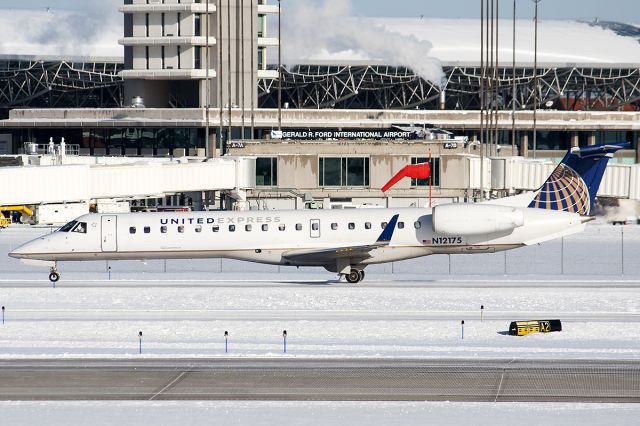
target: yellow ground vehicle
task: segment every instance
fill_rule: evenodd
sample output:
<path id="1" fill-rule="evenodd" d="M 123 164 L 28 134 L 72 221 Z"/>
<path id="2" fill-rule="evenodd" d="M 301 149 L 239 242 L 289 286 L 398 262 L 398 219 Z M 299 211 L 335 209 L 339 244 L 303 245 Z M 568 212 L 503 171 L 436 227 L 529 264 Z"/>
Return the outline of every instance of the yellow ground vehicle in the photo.
<path id="1" fill-rule="evenodd" d="M 21 212 L 22 215 L 33 216 L 33 211 L 29 208 L 25 206 L 0 206 L 0 228 L 5 228 L 9 226 L 12 222 L 11 221 L 10 214 L 13 212 Z M 5 217 L 5 212 L 9 212 L 9 217 Z"/>

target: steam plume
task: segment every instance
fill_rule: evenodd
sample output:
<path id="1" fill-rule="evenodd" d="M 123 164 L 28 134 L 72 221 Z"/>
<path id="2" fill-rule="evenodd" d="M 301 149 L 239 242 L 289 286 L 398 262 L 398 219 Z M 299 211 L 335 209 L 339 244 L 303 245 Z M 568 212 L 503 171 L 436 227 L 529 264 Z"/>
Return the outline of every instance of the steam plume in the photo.
<path id="1" fill-rule="evenodd" d="M 421 77 L 438 85 L 443 85 L 444 75 L 440 61 L 430 56 L 431 43 L 419 40 L 413 36 L 408 36 L 389 31 L 372 20 L 351 16 L 350 0 L 325 0 L 321 3 L 306 0 L 287 4 L 287 9 L 283 8 L 283 62 L 290 64 L 304 62 L 311 63 L 315 60 L 331 60 L 338 61 L 343 59 L 368 60 L 395 66 L 407 66 Z"/>

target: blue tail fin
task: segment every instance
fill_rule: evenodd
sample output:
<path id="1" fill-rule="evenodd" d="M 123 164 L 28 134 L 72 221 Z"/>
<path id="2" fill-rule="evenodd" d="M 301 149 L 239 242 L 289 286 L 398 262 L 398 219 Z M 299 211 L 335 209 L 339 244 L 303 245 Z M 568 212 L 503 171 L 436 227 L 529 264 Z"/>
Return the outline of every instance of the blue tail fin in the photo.
<path id="1" fill-rule="evenodd" d="M 533 201 L 529 204 L 529 208 L 536 208 L 574 212 L 583 215 L 590 215 L 609 158 L 613 157 L 613 153 L 631 145 L 627 142 L 571 148 L 560 163 L 539 190 Z"/>

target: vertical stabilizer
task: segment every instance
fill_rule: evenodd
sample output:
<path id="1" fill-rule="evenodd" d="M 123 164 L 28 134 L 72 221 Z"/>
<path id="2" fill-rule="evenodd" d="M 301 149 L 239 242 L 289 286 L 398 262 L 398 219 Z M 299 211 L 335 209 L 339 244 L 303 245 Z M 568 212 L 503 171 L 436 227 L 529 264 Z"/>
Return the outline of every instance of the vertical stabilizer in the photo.
<path id="1" fill-rule="evenodd" d="M 609 160 L 615 152 L 629 146 L 628 142 L 571 148 L 560 163 L 538 191 L 535 197 L 527 207 L 574 212 L 583 215 L 590 215 L 594 204 L 596 195 Z"/>

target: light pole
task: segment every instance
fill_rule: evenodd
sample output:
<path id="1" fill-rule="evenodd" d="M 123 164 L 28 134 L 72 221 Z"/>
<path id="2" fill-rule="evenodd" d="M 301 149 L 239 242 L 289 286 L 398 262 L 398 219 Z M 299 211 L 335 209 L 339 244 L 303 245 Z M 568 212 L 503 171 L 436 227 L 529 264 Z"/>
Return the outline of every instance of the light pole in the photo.
<path id="1" fill-rule="evenodd" d="M 512 149 L 512 156 L 515 152 L 515 140 L 516 136 L 515 127 L 515 114 L 516 92 L 516 0 L 513 0 L 513 27 L 512 60 L 512 135 L 511 139 Z"/>
<path id="2" fill-rule="evenodd" d="M 210 98 L 209 53 L 209 1 L 207 0 L 206 3 L 205 13 L 206 17 L 205 23 L 206 27 L 205 36 L 205 68 L 205 97 L 206 95 L 205 104 L 205 155 L 207 159 L 213 157 L 210 147 L 209 138 L 209 120 Z M 215 149 L 213 151 L 215 154 Z"/>
<path id="3" fill-rule="evenodd" d="M 216 44 L 218 51 L 218 64 L 217 68 L 218 92 L 219 123 L 220 155 L 223 155 L 224 137 L 223 116 L 224 94 L 222 76 L 223 65 L 222 38 L 223 33 L 222 30 L 222 0 L 218 0 L 217 5 L 217 24 L 218 30 Z"/>
<path id="4" fill-rule="evenodd" d="M 480 187 L 481 199 L 484 200 L 484 193 L 483 189 L 484 185 L 484 157 L 485 133 L 485 122 L 484 118 L 485 106 L 485 57 L 484 59 L 485 51 L 484 47 L 485 39 L 485 30 L 484 26 L 485 14 L 485 2 L 489 0 L 480 0 L 481 10 L 481 33 L 480 44 L 481 50 L 480 85 Z"/>
<path id="5" fill-rule="evenodd" d="M 231 98 L 232 89 L 231 80 L 232 82 L 231 53 L 232 44 L 231 39 L 231 0 L 227 0 L 227 48 L 228 76 L 227 80 L 228 98 L 228 115 L 229 123 L 228 121 L 227 141 L 230 141 L 232 138 L 232 96 Z M 220 152 L 225 152 L 226 154 L 226 149 L 224 149 Z M 236 74 L 238 71 L 236 68 Z"/>
<path id="6" fill-rule="evenodd" d="M 534 74 L 533 78 L 534 82 L 534 99 L 533 122 L 533 157 L 536 158 L 537 152 L 537 119 L 538 97 L 537 67 L 537 48 L 538 14 L 538 3 L 542 0 L 532 0 L 535 4 L 534 27 Z"/>
<path id="7" fill-rule="evenodd" d="M 282 42 L 281 35 L 281 0 L 278 0 L 278 130 L 281 131 L 282 129 L 282 113 L 281 109 L 282 99 L 282 74 L 281 67 L 282 69 L 281 54 L 281 46 Z"/>

